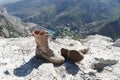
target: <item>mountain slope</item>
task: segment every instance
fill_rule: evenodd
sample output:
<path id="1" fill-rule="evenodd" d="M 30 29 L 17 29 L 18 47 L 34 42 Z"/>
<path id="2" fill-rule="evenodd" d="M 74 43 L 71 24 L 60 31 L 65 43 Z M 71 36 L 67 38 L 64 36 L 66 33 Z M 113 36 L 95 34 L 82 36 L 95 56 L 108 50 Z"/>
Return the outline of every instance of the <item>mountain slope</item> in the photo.
<path id="1" fill-rule="evenodd" d="M 17 37 L 17 36 L 23 36 L 24 35 L 23 33 L 25 32 L 24 30 L 26 29 L 21 29 L 21 28 L 24 28 L 24 26 L 21 27 L 17 27 L 17 25 L 15 25 L 16 23 L 14 23 L 15 21 L 18 20 L 8 15 L 7 11 L 5 10 L 6 9 L 0 6 L 0 36 L 2 36 L 2 37 Z M 26 34 L 28 33 L 26 32 Z M 13 22 L 13 23 L 12 22 Z M 17 29 L 18 28 L 18 29 Z"/>
<path id="2" fill-rule="evenodd" d="M 82 36 L 84 36 L 88 34 L 83 35 L 84 31 L 89 23 L 91 23 L 95 22 L 96 24 L 92 26 L 97 26 L 97 25 L 99 21 L 102 22 L 103 20 L 107 23 L 109 24 L 110 23 L 104 20 L 109 20 L 107 19 L 116 17 L 119 18 L 120 14 L 120 9 L 119 11 L 120 5 L 120 1 L 118 0 L 90 0 L 92 1 L 86 0 L 49 0 L 24 0 L 22 1 L 10 4 L 4 5 L 10 13 L 21 18 L 23 21 L 28 22 L 33 22 L 41 25 L 42 26 L 50 28 L 56 30 L 65 30 L 67 26 L 68 27 L 73 31 L 76 31 L 77 29 L 77 33 L 75 34 L 82 34 Z M 103 23 L 99 24 L 102 26 Z M 94 29 L 94 27 L 90 27 L 93 29 Z M 98 29 L 100 29 L 99 26 Z M 107 33 L 106 31 L 105 35 Z"/>
<path id="3" fill-rule="evenodd" d="M 27 36 L 31 35 L 31 31 L 32 31 L 36 28 L 40 28 L 37 24 L 29 23 L 25 23 L 21 22 L 19 18 L 12 16 L 7 13 L 6 9 L 1 6 L 0 7 L 0 36 L 9 38 L 10 37 L 14 37 Z"/>
<path id="4" fill-rule="evenodd" d="M 110 37 L 116 40 L 117 39 L 120 37 L 120 17 L 113 17 L 115 18 L 110 18 L 103 20 L 90 23 L 86 25 L 85 30 L 84 30 L 86 35 L 94 34 L 98 34 Z"/>

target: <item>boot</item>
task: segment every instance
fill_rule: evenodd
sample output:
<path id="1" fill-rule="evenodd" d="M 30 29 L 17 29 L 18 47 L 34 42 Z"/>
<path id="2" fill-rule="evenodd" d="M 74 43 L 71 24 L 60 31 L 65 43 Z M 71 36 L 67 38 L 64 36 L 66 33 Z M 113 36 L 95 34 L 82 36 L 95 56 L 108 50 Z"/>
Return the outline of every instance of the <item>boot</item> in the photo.
<path id="1" fill-rule="evenodd" d="M 42 30 L 38 31 L 40 30 L 36 31 L 34 31 L 34 35 L 36 43 L 37 43 L 36 50 L 36 57 L 43 58 L 52 63 L 56 64 L 60 64 L 64 63 L 65 60 L 64 57 L 61 56 L 57 54 L 53 53 L 53 51 L 49 48 L 48 43 L 48 41 L 49 33 L 45 31 L 40 31 Z"/>
<path id="2" fill-rule="evenodd" d="M 65 57 L 64 58 L 72 60 L 74 62 L 78 62 L 82 61 L 84 57 L 82 53 L 75 50 L 70 50 L 62 48 L 61 51 L 61 55 Z"/>

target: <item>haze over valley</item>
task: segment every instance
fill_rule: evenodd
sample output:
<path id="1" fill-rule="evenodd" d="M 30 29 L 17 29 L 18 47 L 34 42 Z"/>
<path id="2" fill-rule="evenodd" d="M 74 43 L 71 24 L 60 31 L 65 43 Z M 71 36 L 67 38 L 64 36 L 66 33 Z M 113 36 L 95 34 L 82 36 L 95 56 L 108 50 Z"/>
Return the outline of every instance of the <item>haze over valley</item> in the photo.
<path id="1" fill-rule="evenodd" d="M 63 36 L 65 35 L 61 33 L 65 33 L 67 36 L 66 32 L 69 32 L 74 36 L 86 37 L 87 35 L 94 34 L 98 34 L 103 35 L 116 39 L 120 37 L 120 1 L 118 0 L 78 0 L 24 0 L 22 1 L 4 5 L 8 12 L 13 15 L 19 17 L 25 22 L 32 22 L 38 24 L 42 26 L 56 31 L 57 32 L 56 36 L 60 36 L 57 34 L 59 34 Z M 73 34 L 77 34 L 78 35 L 73 35 Z"/>

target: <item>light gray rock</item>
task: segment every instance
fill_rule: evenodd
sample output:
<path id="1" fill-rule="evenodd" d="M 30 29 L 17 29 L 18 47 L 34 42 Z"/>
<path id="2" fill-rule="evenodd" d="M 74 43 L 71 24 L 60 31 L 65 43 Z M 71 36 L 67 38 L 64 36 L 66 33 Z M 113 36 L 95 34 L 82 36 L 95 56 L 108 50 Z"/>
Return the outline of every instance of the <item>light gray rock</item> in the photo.
<path id="1" fill-rule="evenodd" d="M 120 49 L 110 45 L 113 43 L 108 40 L 103 36 L 100 37 L 102 38 L 96 38 L 91 40 L 91 39 L 84 43 L 84 45 L 83 45 L 78 41 L 73 40 L 69 39 L 56 39 L 56 41 L 49 41 L 49 45 L 52 50 L 56 53 L 61 54 L 60 52 L 60 48 L 62 47 L 70 49 L 74 49 L 79 50 L 89 46 L 90 50 L 90 53 L 84 55 L 84 58 L 82 62 L 78 63 L 75 64 L 68 60 L 63 64 L 61 65 L 53 65 L 52 63 L 48 63 L 45 61 L 41 59 L 38 59 L 34 57 L 35 53 L 35 48 L 36 44 L 34 39 L 33 37 L 19 38 L 10 38 L 6 39 L 4 38 L 0 38 L 0 80 L 88 80 L 86 79 L 94 80 L 98 79 L 103 80 L 115 80 L 120 79 L 120 71 L 119 73 L 120 68 L 120 64 L 119 62 L 114 65 L 107 67 L 101 72 L 99 73 L 91 68 L 91 65 L 97 61 L 93 58 L 103 58 L 104 60 L 108 59 L 112 60 L 116 60 L 120 61 Z M 7 70 L 7 73 L 10 73 L 10 75 L 7 75 L 3 73 Z M 110 50 L 109 48 L 106 48 L 106 46 L 111 46 Z M 75 44 L 73 46 L 69 45 L 71 44 Z M 89 54 L 92 53 L 94 54 Z"/>
<path id="2" fill-rule="evenodd" d="M 120 47 L 120 39 L 117 39 L 113 44 L 112 46 Z"/>
<path id="3" fill-rule="evenodd" d="M 100 35 L 96 34 L 97 35 L 93 35 L 87 36 L 87 38 L 85 39 L 90 40 L 97 39 L 110 42 L 113 41 L 112 38 Z"/>

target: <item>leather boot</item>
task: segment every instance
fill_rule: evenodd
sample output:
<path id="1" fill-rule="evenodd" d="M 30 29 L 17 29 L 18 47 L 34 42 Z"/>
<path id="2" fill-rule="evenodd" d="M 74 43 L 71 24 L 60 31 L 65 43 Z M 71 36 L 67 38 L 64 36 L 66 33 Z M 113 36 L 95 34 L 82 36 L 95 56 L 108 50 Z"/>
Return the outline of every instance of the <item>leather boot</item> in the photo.
<path id="1" fill-rule="evenodd" d="M 36 49 L 36 57 L 43 58 L 47 60 L 52 63 L 56 64 L 60 64 L 64 63 L 65 60 L 63 56 L 62 56 L 57 53 L 53 53 L 53 51 L 49 48 L 48 43 L 48 41 L 49 33 L 45 31 L 39 30 L 38 31 L 34 31 L 34 37 L 37 44 Z"/>
<path id="2" fill-rule="evenodd" d="M 62 57 L 63 56 L 67 59 L 69 59 L 73 61 L 74 62 L 79 62 L 83 60 L 84 58 L 83 54 L 82 53 L 75 50 L 70 50 L 63 48 L 61 50 Z"/>

